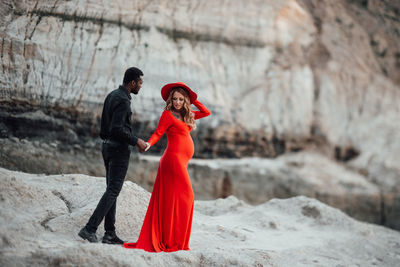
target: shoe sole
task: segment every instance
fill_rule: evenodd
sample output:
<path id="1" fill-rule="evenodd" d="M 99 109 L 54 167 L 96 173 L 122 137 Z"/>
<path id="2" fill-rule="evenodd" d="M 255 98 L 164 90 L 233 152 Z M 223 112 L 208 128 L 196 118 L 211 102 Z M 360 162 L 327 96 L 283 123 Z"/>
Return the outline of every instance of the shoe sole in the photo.
<path id="1" fill-rule="evenodd" d="M 107 241 L 102 241 L 103 244 L 117 245 L 121 245 L 122 247 L 123 243 L 122 244 L 120 243 L 115 243 Z"/>

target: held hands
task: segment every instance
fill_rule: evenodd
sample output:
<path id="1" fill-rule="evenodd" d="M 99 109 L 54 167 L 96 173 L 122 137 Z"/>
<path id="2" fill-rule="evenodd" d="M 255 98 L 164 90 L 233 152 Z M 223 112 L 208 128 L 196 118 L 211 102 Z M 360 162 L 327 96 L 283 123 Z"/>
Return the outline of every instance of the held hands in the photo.
<path id="1" fill-rule="evenodd" d="M 139 151 L 139 152 L 143 152 L 148 150 L 150 148 L 150 144 L 148 142 L 144 142 L 141 138 L 138 138 L 137 144 Z"/>

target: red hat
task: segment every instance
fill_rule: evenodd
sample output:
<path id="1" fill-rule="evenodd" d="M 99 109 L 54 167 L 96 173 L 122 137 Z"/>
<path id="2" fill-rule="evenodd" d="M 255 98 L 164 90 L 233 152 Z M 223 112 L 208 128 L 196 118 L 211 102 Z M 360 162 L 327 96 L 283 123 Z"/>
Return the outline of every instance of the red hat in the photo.
<path id="1" fill-rule="evenodd" d="M 161 96 L 166 102 L 170 93 L 171 89 L 178 87 L 184 88 L 188 93 L 190 100 L 191 104 L 192 103 L 197 99 L 197 94 L 190 89 L 185 83 L 181 82 L 178 82 L 174 83 L 170 83 L 163 86 L 161 90 Z"/>

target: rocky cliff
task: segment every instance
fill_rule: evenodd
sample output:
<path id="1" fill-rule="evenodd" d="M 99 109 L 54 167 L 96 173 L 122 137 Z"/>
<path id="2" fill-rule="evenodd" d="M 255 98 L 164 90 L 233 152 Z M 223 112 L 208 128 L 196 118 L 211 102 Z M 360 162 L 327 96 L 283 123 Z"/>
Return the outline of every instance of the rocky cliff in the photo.
<path id="1" fill-rule="evenodd" d="M 197 90 L 201 98 L 212 110 L 214 116 L 204 123 L 213 133 L 204 133 L 214 155 L 223 155 L 230 151 L 235 155 L 275 155 L 294 148 L 292 142 L 304 147 L 304 141 L 317 136 L 323 138 L 338 150 L 338 157 L 347 159 L 346 148 L 361 154 L 379 153 L 376 140 L 394 140 L 391 134 L 397 129 L 393 122 L 399 118 L 399 36 L 400 24 L 398 19 L 399 5 L 388 1 L 253 1 L 215 1 L 211 4 L 198 1 L 132 1 L 102 2 L 86 0 L 78 3 L 69 1 L 2 1 L 1 44 L 2 71 L 0 75 L 2 99 L 36 100 L 40 103 L 80 108 L 98 115 L 98 108 L 107 93 L 120 84 L 123 72 L 128 66 L 135 65 L 143 69 L 145 74 L 145 87 L 132 104 L 139 121 L 156 121 L 162 107 L 159 88 L 169 81 L 184 81 Z M 398 157 L 398 143 L 386 155 Z M 267 144 L 279 141 L 280 145 L 269 150 Z M 374 136 L 364 136 L 372 131 Z"/>
<path id="2" fill-rule="evenodd" d="M 145 82 L 143 89 L 133 102 L 135 125 L 139 135 L 147 137 L 154 129 L 163 105 L 159 92 L 161 85 L 173 81 L 184 81 L 199 93 L 199 97 L 211 110 L 214 115 L 201 121 L 198 129 L 193 134 L 196 145 L 196 157 L 211 158 L 218 157 L 239 158 L 245 156 L 275 157 L 293 151 L 313 149 L 359 173 L 378 186 L 383 196 L 390 195 L 389 201 L 394 213 L 400 214 L 400 168 L 398 164 L 400 157 L 400 78 L 400 38 L 399 3 L 395 1 L 318 0 L 252 1 L 162 1 L 95 1 L 91 0 L 69 1 L 26 1 L 5 0 L 0 3 L 1 68 L 0 75 L 0 134 L 2 138 L 13 137 L 34 141 L 43 140 L 64 150 L 74 149 L 81 152 L 91 148 L 98 149 L 98 118 L 105 95 L 120 84 L 124 70 L 133 65 L 143 69 Z M 2 148 L 2 167 L 20 162 L 17 158 L 10 162 L 7 152 L 9 148 Z M 159 145 L 153 152 L 161 151 Z"/>

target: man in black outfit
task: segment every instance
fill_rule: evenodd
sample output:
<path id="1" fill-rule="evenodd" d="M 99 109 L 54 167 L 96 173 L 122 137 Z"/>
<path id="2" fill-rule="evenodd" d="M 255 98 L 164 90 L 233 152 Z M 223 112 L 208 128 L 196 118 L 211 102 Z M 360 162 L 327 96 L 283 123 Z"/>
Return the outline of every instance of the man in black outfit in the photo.
<path id="1" fill-rule="evenodd" d="M 124 76 L 123 83 L 119 88 L 109 93 L 105 100 L 101 120 L 101 129 L 100 136 L 103 140 L 102 151 L 106 172 L 106 179 L 107 187 L 95 210 L 86 225 L 82 228 L 78 234 L 80 237 L 91 242 L 98 242 L 96 235 L 96 231 L 104 217 L 105 234 L 101 242 L 111 244 L 123 244 L 124 242 L 116 235 L 115 230 L 116 201 L 122 187 L 128 168 L 130 154 L 129 145 L 133 146 L 137 145 L 140 152 L 144 152 L 148 144 L 133 134 L 130 119 L 132 114 L 130 106 L 131 97 L 129 93 L 138 94 L 143 82 L 142 77 L 143 73 L 139 68 L 132 67 L 127 69 Z"/>

